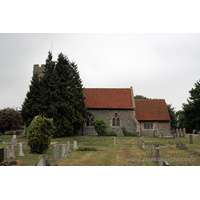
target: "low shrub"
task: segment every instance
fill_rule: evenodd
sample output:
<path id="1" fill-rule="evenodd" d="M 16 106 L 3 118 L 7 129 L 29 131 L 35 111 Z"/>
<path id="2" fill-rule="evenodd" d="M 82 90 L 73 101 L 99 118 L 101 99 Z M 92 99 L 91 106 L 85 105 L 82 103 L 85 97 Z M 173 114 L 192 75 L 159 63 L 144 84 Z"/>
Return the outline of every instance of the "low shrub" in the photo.
<path id="1" fill-rule="evenodd" d="M 122 129 L 124 136 L 134 136 L 132 137 L 138 136 L 139 133 L 137 132 L 131 132 L 127 131 L 126 127 L 124 126 L 123 125 Z"/>
<path id="2" fill-rule="evenodd" d="M 97 151 L 97 149 L 93 147 L 80 147 L 76 150 L 79 151 Z"/>

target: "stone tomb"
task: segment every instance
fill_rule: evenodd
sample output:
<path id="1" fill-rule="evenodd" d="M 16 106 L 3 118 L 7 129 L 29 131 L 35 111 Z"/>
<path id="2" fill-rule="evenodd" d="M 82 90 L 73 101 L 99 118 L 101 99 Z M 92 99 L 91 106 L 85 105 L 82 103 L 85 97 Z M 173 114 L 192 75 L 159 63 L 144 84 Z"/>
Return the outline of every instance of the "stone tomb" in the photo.
<path id="1" fill-rule="evenodd" d="M 53 148 L 53 162 L 55 162 L 59 160 L 59 145 L 54 145 Z"/>
<path id="2" fill-rule="evenodd" d="M 7 146 L 6 149 L 7 159 L 13 158 L 14 160 L 15 158 L 14 146 Z"/>
<path id="3" fill-rule="evenodd" d="M 42 155 L 41 155 L 36 162 L 35 166 L 44 166 L 44 159 Z"/>
<path id="4" fill-rule="evenodd" d="M 19 144 L 20 148 L 20 151 L 18 155 L 18 156 L 23 157 L 21 156 L 25 156 L 22 150 L 22 145 L 23 147 L 22 143 Z"/>

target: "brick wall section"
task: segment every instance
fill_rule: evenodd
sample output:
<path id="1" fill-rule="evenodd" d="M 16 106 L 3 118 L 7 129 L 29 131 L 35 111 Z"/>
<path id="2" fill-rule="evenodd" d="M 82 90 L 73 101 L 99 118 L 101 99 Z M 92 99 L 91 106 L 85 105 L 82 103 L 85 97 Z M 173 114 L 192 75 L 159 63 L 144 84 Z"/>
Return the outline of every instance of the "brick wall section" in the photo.
<path id="1" fill-rule="evenodd" d="M 108 125 L 107 131 L 108 130 L 113 130 L 117 132 L 118 136 L 122 136 L 123 134 L 122 130 L 122 126 L 125 126 L 128 131 L 135 132 L 137 128 L 136 125 L 136 123 L 134 119 L 135 111 L 133 110 L 97 110 L 89 109 L 89 110 L 93 115 L 95 119 L 104 117 L 103 118 Z M 93 135 L 97 135 L 96 131 L 95 131 L 94 127 L 86 127 L 86 125 L 84 125 L 83 128 L 83 135 L 88 135 L 92 136 Z M 120 120 L 120 127 L 113 127 L 112 124 L 112 117 L 113 117 L 116 112 L 119 116 Z M 82 135 L 82 127 L 79 131 L 78 135 Z"/>

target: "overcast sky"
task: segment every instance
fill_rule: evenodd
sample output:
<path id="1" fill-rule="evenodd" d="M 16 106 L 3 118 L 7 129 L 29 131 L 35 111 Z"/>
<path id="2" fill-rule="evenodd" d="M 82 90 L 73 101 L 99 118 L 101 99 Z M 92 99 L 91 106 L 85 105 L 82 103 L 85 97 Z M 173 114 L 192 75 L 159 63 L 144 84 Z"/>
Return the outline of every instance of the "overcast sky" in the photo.
<path id="1" fill-rule="evenodd" d="M 178 110 L 181 110 L 182 103 L 186 103 L 189 96 L 189 91 L 200 77 L 200 34 L 196 33 L 192 34 L 186 33 L 165 34 L 159 33 L 155 34 L 151 33 L 146 33 L 142 34 L 138 33 L 116 34 L 109 33 L 105 34 L 83 33 L 71 34 L 73 33 L 59 34 L 28 34 L 0 33 L 0 92 L 1 96 L 0 101 L 0 109 L 7 107 L 16 107 L 21 108 L 22 104 L 29 89 L 30 82 L 32 78 L 34 64 L 44 64 L 49 52 L 52 48 L 53 60 L 57 60 L 58 54 L 61 52 L 68 56 L 70 61 L 75 61 L 78 66 L 81 79 L 85 88 L 126 88 L 133 87 L 134 95 L 143 95 L 149 98 L 165 99 L 166 103 L 170 104 Z"/>

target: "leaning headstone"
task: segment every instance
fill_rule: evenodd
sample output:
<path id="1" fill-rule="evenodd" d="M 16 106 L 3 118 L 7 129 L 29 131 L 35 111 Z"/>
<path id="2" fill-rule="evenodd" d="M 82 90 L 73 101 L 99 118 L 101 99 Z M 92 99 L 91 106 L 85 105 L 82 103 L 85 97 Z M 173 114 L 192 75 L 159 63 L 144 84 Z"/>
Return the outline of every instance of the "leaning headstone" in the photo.
<path id="1" fill-rule="evenodd" d="M 35 166 L 44 166 L 44 159 L 42 155 L 40 156 L 39 156 L 38 160 L 36 162 Z"/>
<path id="2" fill-rule="evenodd" d="M 0 148 L 0 162 L 4 162 L 4 148 Z"/>
<path id="3" fill-rule="evenodd" d="M 54 145 L 53 148 L 53 162 L 55 162 L 59 160 L 59 145 Z"/>
<path id="4" fill-rule="evenodd" d="M 46 166 L 52 166 L 50 164 L 50 160 L 48 155 L 46 158 Z"/>
<path id="5" fill-rule="evenodd" d="M 20 157 L 25 156 L 22 150 L 22 145 L 23 147 L 22 143 L 19 144 L 20 148 L 20 151 L 18 155 L 18 156 L 22 156 Z"/>
<path id="6" fill-rule="evenodd" d="M 66 144 L 62 144 L 62 147 L 61 158 L 63 158 L 67 157 L 66 146 Z"/>
<path id="7" fill-rule="evenodd" d="M 193 144 L 193 137 L 194 136 L 190 135 L 190 144 Z"/>
<path id="8" fill-rule="evenodd" d="M 15 158 L 14 146 L 7 146 L 6 149 L 7 159 L 13 158 L 14 160 Z"/>
<path id="9" fill-rule="evenodd" d="M 183 128 L 183 137 L 187 136 L 186 135 L 186 130 L 187 129 Z"/>
<path id="10" fill-rule="evenodd" d="M 151 155 L 152 159 L 154 156 L 154 147 L 155 146 L 151 145 Z"/>

